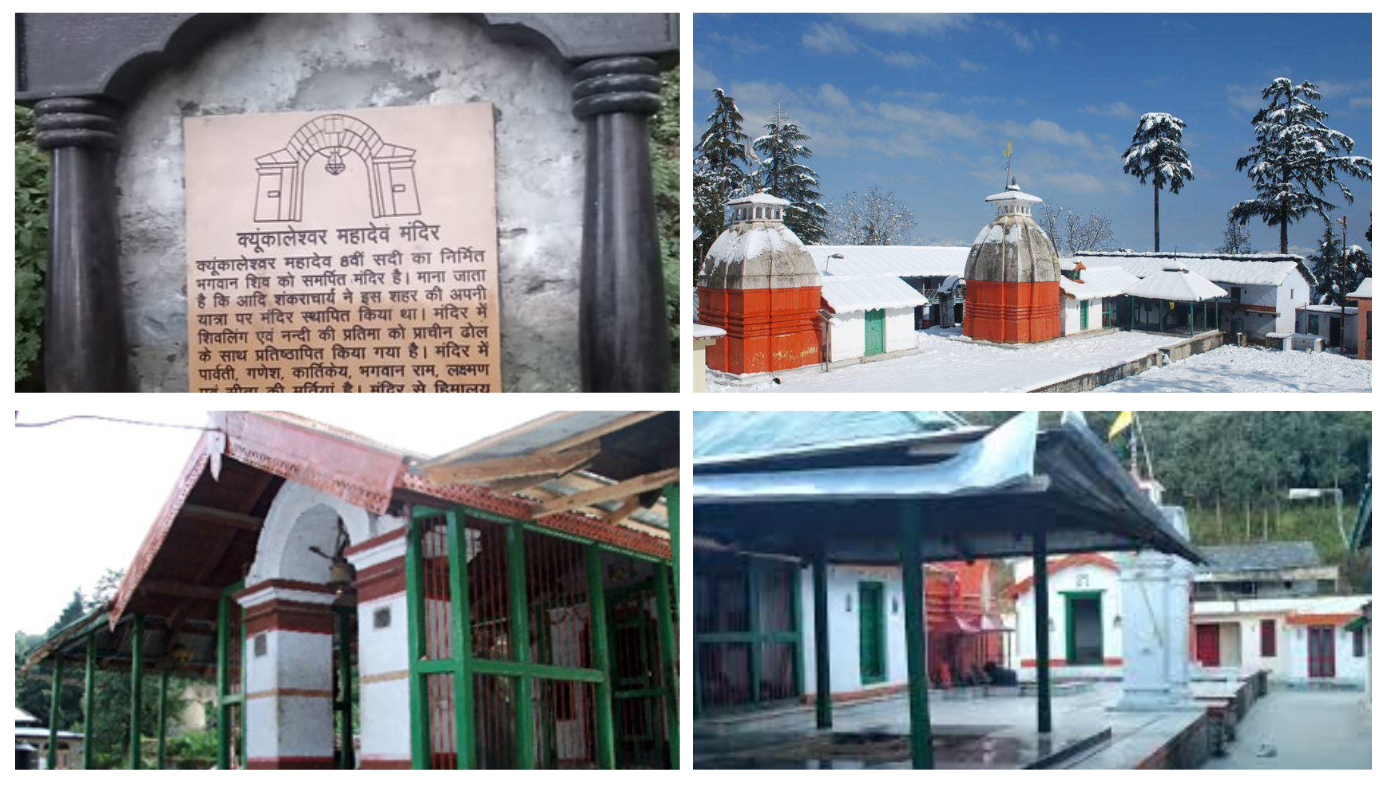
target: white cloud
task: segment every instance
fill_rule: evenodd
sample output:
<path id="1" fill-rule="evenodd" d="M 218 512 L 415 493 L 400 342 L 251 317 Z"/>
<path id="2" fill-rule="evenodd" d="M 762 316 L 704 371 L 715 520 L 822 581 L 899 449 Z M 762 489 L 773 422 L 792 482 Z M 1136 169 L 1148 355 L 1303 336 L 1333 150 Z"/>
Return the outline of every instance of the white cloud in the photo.
<path id="1" fill-rule="evenodd" d="M 969 14 L 924 13 L 918 14 L 883 13 L 863 13 L 861 14 L 846 14 L 843 18 L 853 25 L 877 32 L 889 33 L 898 35 L 915 34 L 934 36 L 953 30 L 964 30 L 971 26 L 973 17 Z"/>
<path id="2" fill-rule="evenodd" d="M 960 59 L 958 62 L 959 69 L 963 71 L 976 72 L 983 72 L 988 70 L 988 68 L 985 64 L 977 63 L 964 59 Z"/>
<path id="3" fill-rule="evenodd" d="M 705 93 L 719 86 L 720 82 L 715 74 L 710 70 L 695 62 L 694 66 L 693 81 L 694 89 L 695 93 Z"/>
<path id="4" fill-rule="evenodd" d="M 820 86 L 819 93 L 819 98 L 827 105 L 831 107 L 844 108 L 850 107 L 851 103 L 850 98 L 836 86 L 826 83 Z"/>
<path id="5" fill-rule="evenodd" d="M 888 65 L 900 68 L 913 68 L 929 64 L 930 60 L 923 55 L 902 51 L 884 52 L 872 49 L 872 53 Z"/>
<path id="6" fill-rule="evenodd" d="M 1372 96 L 1370 96 L 1352 98 L 1349 103 L 1349 107 L 1351 111 L 1365 110 L 1370 111 L 1372 107 Z"/>
<path id="7" fill-rule="evenodd" d="M 1038 118 L 1022 127 L 1012 122 L 1007 124 L 1008 128 L 1018 135 L 1023 135 L 1037 142 L 1047 142 L 1060 145 L 1087 149 L 1093 146 L 1092 140 L 1083 132 L 1065 130 L 1057 122 Z"/>
<path id="8" fill-rule="evenodd" d="M 1068 173 L 1051 173 L 1040 176 L 1040 180 L 1043 184 L 1075 193 L 1089 194 L 1103 192 L 1108 189 L 1109 182 L 1088 173 L 1070 172 Z"/>
<path id="9" fill-rule="evenodd" d="M 809 25 L 808 31 L 804 33 L 801 39 L 802 44 L 810 51 L 820 54 L 833 54 L 838 55 L 855 53 L 860 47 L 860 43 L 856 38 L 839 26 L 820 22 L 814 22 Z"/>
<path id="10" fill-rule="evenodd" d="M 1135 110 L 1122 101 L 1115 101 L 1103 106 L 1089 105 L 1078 110 L 1083 113 L 1116 118 L 1120 119 L 1132 117 L 1136 114 Z"/>
<path id="11" fill-rule="evenodd" d="M 1263 100 L 1261 96 L 1262 88 L 1242 85 L 1226 85 L 1225 90 L 1228 102 L 1232 108 L 1245 112 L 1255 112 L 1262 106 Z"/>

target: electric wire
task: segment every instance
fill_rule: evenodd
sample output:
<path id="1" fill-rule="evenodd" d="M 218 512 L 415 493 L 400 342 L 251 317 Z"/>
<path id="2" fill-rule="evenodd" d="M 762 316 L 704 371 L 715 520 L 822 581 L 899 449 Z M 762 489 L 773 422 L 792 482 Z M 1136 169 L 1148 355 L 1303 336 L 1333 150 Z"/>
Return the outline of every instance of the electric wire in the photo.
<path id="1" fill-rule="evenodd" d="M 194 426 L 185 424 L 163 423 L 157 422 L 96 415 L 71 415 L 47 421 L 25 422 L 16 422 L 15 426 L 19 428 L 40 428 L 58 425 L 69 422 L 86 420 L 119 424 L 202 431 L 203 432 L 219 432 L 223 429 L 207 426 Z"/>

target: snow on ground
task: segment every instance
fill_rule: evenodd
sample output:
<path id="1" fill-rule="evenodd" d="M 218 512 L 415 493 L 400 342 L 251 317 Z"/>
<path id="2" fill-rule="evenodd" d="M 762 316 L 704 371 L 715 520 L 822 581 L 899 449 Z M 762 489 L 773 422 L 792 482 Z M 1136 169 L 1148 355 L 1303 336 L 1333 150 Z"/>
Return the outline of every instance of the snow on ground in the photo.
<path id="1" fill-rule="evenodd" d="M 1033 345 L 1004 346 L 957 337 L 959 330 L 932 330 L 917 333 L 918 353 L 898 358 L 843 367 L 824 373 L 819 366 L 779 373 L 780 385 L 767 382 L 741 389 L 720 384 L 709 375 L 709 390 L 768 392 L 1022 392 L 1133 360 L 1180 339 L 1146 332 L 1117 332 L 1094 336 L 1068 337 Z"/>
<path id="2" fill-rule="evenodd" d="M 1223 346 L 1209 352 L 1106 385 L 1097 390 L 1105 392 L 1370 392 L 1372 362 L 1328 353 L 1284 352 L 1252 347 Z"/>
<path id="3" fill-rule="evenodd" d="M 768 375 L 747 386 L 729 385 L 715 374 L 708 374 L 708 390 L 726 392 L 1024 392 L 1133 360 L 1182 339 L 1178 337 L 1135 331 L 1066 337 L 1039 344 L 1006 346 L 965 339 L 958 329 L 933 328 L 917 333 L 918 352 L 908 356 L 844 367 L 824 373 L 819 365 L 775 374 L 781 384 L 776 385 Z M 1253 348 L 1224 347 L 1102 387 L 1101 391 L 1176 392 L 1344 392 L 1369 391 L 1371 363 L 1328 354 L 1290 353 Z"/>

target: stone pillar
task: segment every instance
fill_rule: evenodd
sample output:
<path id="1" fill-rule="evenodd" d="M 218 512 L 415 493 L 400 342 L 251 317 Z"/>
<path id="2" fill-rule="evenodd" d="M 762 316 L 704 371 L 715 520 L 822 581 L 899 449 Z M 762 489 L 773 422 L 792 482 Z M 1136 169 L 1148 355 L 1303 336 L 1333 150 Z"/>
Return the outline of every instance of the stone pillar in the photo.
<path id="1" fill-rule="evenodd" d="M 405 562 L 407 542 L 405 529 L 401 528 L 346 549 L 346 555 L 356 570 L 361 737 L 360 764 L 361 769 L 409 769 L 411 765 L 408 623 Z"/>
<path id="2" fill-rule="evenodd" d="M 1167 610 L 1170 558 L 1162 554 L 1144 551 L 1133 554 L 1121 554 L 1118 561 L 1122 594 L 1122 625 L 1123 647 L 1122 692 L 1115 709 L 1132 711 L 1162 709 L 1170 703 L 1170 679 L 1171 647 L 1175 646 L 1169 631 L 1169 615 Z"/>
<path id="3" fill-rule="evenodd" d="M 35 106 L 37 147 L 51 152 L 50 209 L 50 251 L 46 281 L 47 295 L 44 343 L 45 386 L 49 392 L 111 392 L 124 390 L 126 355 L 119 269 L 114 168 L 118 144 L 118 107 L 109 101 L 86 98 L 54 98 L 41 101 Z"/>
<path id="4" fill-rule="evenodd" d="M 246 635 L 244 662 L 246 687 L 245 706 L 246 757 L 248 769 L 333 769 L 334 763 L 333 674 L 332 670 L 334 619 L 332 604 L 337 596 L 319 585 L 275 579 L 249 587 L 235 596 L 242 608 Z"/>
<path id="5" fill-rule="evenodd" d="M 574 114 L 587 122 L 588 131 L 581 277 L 579 339 L 584 390 L 600 392 L 661 392 L 669 385 L 670 349 L 654 201 L 647 118 L 660 108 L 660 83 L 656 61 L 645 57 L 614 57 L 589 61 L 575 68 Z"/>
<path id="6" fill-rule="evenodd" d="M 1187 704 L 1193 701 L 1189 688 L 1190 672 L 1190 635 L 1192 608 L 1192 587 L 1195 570 L 1191 563 L 1180 558 L 1170 557 L 1167 615 L 1170 644 L 1168 652 L 1168 675 L 1170 700 L 1176 704 Z"/>

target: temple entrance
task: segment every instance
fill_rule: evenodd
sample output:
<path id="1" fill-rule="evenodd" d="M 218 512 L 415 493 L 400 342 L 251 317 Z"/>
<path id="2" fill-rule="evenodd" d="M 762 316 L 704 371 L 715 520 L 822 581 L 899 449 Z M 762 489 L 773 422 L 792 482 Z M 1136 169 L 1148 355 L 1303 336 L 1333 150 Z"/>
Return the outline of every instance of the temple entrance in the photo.
<path id="1" fill-rule="evenodd" d="M 1308 630 L 1308 677 L 1313 678 L 1334 678 L 1336 674 L 1336 661 L 1334 636 L 1335 628 L 1323 626 L 1310 626 Z"/>
<path id="2" fill-rule="evenodd" d="M 1065 593 L 1067 628 L 1067 656 L 1066 661 L 1068 665 L 1102 665 L 1104 655 L 1104 646 L 1102 620 L 1102 602 L 1100 593 Z"/>

